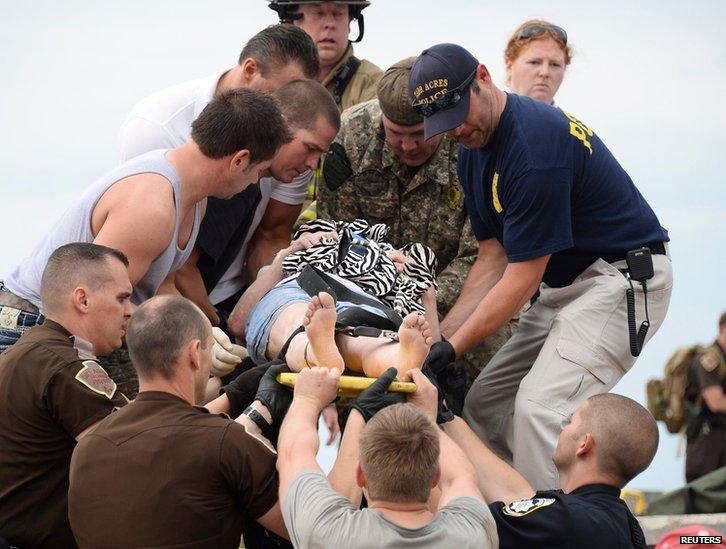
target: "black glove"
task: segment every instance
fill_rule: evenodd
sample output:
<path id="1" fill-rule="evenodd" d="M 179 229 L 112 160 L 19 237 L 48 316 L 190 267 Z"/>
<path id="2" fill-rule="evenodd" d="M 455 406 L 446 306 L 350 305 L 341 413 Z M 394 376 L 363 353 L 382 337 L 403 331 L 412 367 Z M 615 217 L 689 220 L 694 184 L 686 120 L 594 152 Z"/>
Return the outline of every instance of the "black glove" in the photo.
<path id="1" fill-rule="evenodd" d="M 359 394 L 352 404 L 352 408 L 358 410 L 366 423 L 379 411 L 384 408 L 393 404 L 406 402 L 403 394 L 399 393 L 388 393 L 387 389 L 394 380 L 397 374 L 396 368 L 392 367 L 385 372 L 370 386 Z"/>
<path id="2" fill-rule="evenodd" d="M 264 364 L 250 369 L 237 376 L 233 381 L 223 386 L 220 390 L 220 394 L 226 394 L 230 403 L 230 417 L 237 418 L 255 399 L 255 395 L 260 382 L 268 368 L 270 364 Z"/>
<path id="3" fill-rule="evenodd" d="M 455 414 L 447 406 L 445 394 L 441 387 L 436 375 L 432 371 L 430 367 L 424 365 L 422 368 L 422 372 L 431 382 L 436 387 L 438 396 L 438 405 L 436 422 L 439 426 L 454 419 Z"/>
<path id="4" fill-rule="evenodd" d="M 431 347 L 422 367 L 429 367 L 434 374 L 438 374 L 438 372 L 456 360 L 456 356 L 453 346 L 446 340 L 442 339 L 442 341 L 434 343 Z"/>
<path id="5" fill-rule="evenodd" d="M 272 418 L 275 429 L 278 430 L 289 407 L 292 401 L 293 395 L 293 391 L 277 382 L 276 377 L 279 373 L 287 373 L 291 371 L 281 359 L 276 359 L 271 362 L 269 367 L 259 383 L 259 387 L 255 396 L 255 399 L 260 401 L 268 410 Z"/>

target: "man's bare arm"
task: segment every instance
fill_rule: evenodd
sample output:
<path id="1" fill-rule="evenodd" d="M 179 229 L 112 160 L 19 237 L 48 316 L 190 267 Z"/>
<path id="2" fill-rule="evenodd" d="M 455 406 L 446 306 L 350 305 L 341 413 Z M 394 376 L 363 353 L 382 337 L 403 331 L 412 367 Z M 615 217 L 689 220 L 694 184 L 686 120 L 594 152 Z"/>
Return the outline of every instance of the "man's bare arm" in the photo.
<path id="1" fill-rule="evenodd" d="M 453 420 L 444 424 L 444 431 L 463 451 L 474 466 L 478 480 L 479 489 L 487 502 L 502 501 L 507 503 L 532 497 L 535 491 L 524 478 L 514 469 L 491 452 L 461 418 L 457 417 Z"/>
<path id="2" fill-rule="evenodd" d="M 357 410 L 351 409 L 345 428 L 336 460 L 328 476 L 328 480 L 333 489 L 349 500 L 355 509 L 360 507 L 362 496 L 362 490 L 355 481 L 356 471 L 359 455 L 359 441 L 360 435 L 365 425 L 365 421 Z"/>
<path id="3" fill-rule="evenodd" d="M 277 252 L 289 245 L 294 224 L 300 213 L 302 204 L 293 205 L 287 204 L 271 198 L 270 199 L 260 223 L 250 241 L 248 246 L 246 259 L 248 280 L 255 281 L 260 268 L 270 263 Z"/>
<path id="4" fill-rule="evenodd" d="M 550 256 L 548 255 L 536 259 L 508 264 L 502 277 L 479 303 L 473 313 L 449 339 L 450 342 L 458 356 L 483 340 L 509 320 L 537 291 Z"/>
<path id="5" fill-rule="evenodd" d="M 455 303 L 441 323 L 441 332 L 447 338 L 453 335 L 472 314 L 478 305 L 501 278 L 507 266 L 507 261 L 504 249 L 494 238 L 479 242 L 476 258 L 461 289 L 461 293 Z"/>
<path id="6" fill-rule="evenodd" d="M 281 250 L 275 257 L 273 262 L 269 266 L 245 291 L 238 301 L 228 319 L 227 324 L 231 333 L 244 341 L 247 320 L 252 309 L 266 293 L 270 291 L 273 287 L 283 279 L 283 271 L 282 269 L 283 261 L 287 254 L 287 250 Z"/>
<path id="7" fill-rule="evenodd" d="M 199 259 L 203 253 L 200 247 L 195 245 L 188 259 L 185 263 L 175 274 L 174 282 L 176 287 L 183 296 L 189 299 L 197 305 L 204 313 L 211 322 L 213 326 L 219 325 L 220 319 L 213 305 L 210 300 L 201 274 L 197 265 Z"/>

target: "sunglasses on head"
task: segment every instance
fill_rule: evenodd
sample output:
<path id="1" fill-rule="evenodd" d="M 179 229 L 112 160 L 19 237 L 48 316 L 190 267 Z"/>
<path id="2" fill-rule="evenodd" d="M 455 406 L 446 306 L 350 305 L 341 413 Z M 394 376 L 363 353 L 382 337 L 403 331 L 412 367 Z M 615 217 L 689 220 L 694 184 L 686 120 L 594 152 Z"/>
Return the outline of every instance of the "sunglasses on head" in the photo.
<path id="1" fill-rule="evenodd" d="M 517 38 L 517 40 L 530 38 L 540 36 L 546 33 L 547 31 L 551 31 L 566 44 L 568 39 L 566 31 L 561 27 L 554 25 L 530 24 L 523 27 Z"/>
<path id="2" fill-rule="evenodd" d="M 464 81 L 460 86 L 449 91 L 442 96 L 430 102 L 426 103 L 422 101 L 415 101 L 412 105 L 413 110 L 424 117 L 428 117 L 439 111 L 449 109 L 458 103 L 463 96 L 463 93 L 467 91 L 476 74 L 476 68 Z"/>

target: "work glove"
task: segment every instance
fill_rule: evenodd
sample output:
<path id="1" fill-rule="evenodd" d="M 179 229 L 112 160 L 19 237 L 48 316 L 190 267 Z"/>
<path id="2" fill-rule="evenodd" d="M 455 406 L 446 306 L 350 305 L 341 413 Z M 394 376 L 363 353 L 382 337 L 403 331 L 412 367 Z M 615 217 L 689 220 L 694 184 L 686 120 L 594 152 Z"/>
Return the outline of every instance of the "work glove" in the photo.
<path id="1" fill-rule="evenodd" d="M 228 374 L 234 370 L 235 366 L 248 356 L 247 350 L 242 346 L 232 343 L 226 333 L 218 327 L 213 327 L 212 332 L 214 340 L 211 371 L 212 375 L 220 378 Z"/>
<path id="2" fill-rule="evenodd" d="M 386 407 L 394 404 L 406 402 L 403 394 L 399 393 L 388 393 L 387 390 L 396 377 L 397 373 L 396 368 L 392 367 L 387 370 L 371 385 L 359 394 L 352 404 L 352 408 L 357 410 L 362 416 L 365 422 L 368 422 L 377 412 Z"/>
<path id="3" fill-rule="evenodd" d="M 289 388 L 277 382 L 276 376 L 281 373 L 291 372 L 290 370 L 282 360 L 276 359 L 271 362 L 265 374 L 260 381 L 254 400 L 259 400 L 268 410 L 272 418 L 275 430 L 278 430 L 291 403 L 293 398 L 293 391 Z"/>
<path id="4" fill-rule="evenodd" d="M 457 359 L 455 353 L 453 346 L 449 342 L 442 338 L 441 342 L 437 342 L 432 345 L 426 358 L 423 363 L 422 372 L 424 367 L 429 367 L 434 374 L 436 374 Z"/>
<path id="5" fill-rule="evenodd" d="M 268 369 L 269 363 L 249 369 L 230 382 L 220 389 L 220 394 L 226 394 L 230 403 L 230 417 L 236 418 L 255 400 L 255 396 L 260 382 Z"/>
<path id="6" fill-rule="evenodd" d="M 445 393 L 441 386 L 437 377 L 433 372 L 430 367 L 424 366 L 422 369 L 422 373 L 426 376 L 437 389 L 438 397 L 438 404 L 436 422 L 439 426 L 454 419 L 455 415 L 447 406 Z M 455 367 L 451 365 L 447 367 Z"/>

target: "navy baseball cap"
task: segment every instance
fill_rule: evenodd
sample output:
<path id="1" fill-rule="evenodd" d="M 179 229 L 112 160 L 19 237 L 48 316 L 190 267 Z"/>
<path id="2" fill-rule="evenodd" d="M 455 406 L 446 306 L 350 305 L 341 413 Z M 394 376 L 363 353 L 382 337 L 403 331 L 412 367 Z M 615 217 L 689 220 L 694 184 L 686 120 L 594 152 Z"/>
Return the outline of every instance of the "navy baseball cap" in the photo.
<path id="1" fill-rule="evenodd" d="M 415 111 L 424 116 L 424 133 L 426 139 L 455 128 L 462 124 L 468 116 L 470 101 L 469 87 L 474 79 L 479 62 L 464 47 L 444 42 L 424 50 L 417 59 L 411 70 L 409 85 L 409 89 L 414 100 L 412 106 Z"/>

